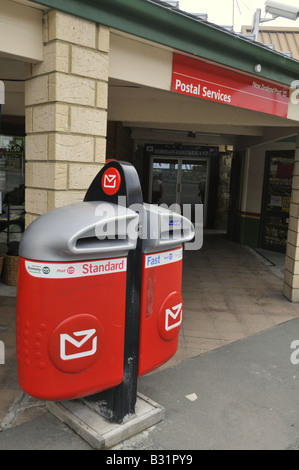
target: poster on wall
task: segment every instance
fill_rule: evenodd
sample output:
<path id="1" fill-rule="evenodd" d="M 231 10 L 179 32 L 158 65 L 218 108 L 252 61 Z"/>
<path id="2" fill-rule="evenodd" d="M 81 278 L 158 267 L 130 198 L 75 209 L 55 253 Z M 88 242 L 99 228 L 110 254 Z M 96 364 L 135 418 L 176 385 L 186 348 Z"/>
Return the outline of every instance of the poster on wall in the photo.
<path id="1" fill-rule="evenodd" d="M 270 151 L 266 153 L 265 169 L 264 192 L 262 207 L 261 240 L 261 247 L 267 249 L 280 252 L 285 253 L 287 240 L 291 197 L 293 168 L 294 166 L 294 151 Z"/>

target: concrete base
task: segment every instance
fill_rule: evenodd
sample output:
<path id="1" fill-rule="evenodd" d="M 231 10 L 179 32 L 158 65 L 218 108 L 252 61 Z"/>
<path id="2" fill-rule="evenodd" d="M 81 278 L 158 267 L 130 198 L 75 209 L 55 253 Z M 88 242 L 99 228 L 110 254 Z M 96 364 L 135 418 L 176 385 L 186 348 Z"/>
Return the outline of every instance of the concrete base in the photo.
<path id="1" fill-rule="evenodd" d="M 165 413 L 165 409 L 140 393 L 138 393 L 134 415 L 127 418 L 123 424 L 111 423 L 101 416 L 93 404 L 88 402 L 88 399 L 81 399 L 58 402 L 46 402 L 47 409 L 84 439 L 92 447 L 97 450 L 104 449 L 108 449 L 156 424 L 164 419 Z"/>

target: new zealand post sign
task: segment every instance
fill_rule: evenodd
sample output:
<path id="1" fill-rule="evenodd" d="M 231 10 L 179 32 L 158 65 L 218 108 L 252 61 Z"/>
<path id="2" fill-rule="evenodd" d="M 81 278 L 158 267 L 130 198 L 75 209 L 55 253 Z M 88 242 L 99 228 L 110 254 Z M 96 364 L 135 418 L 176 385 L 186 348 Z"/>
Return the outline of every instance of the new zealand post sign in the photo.
<path id="1" fill-rule="evenodd" d="M 224 68 L 182 55 L 174 53 L 173 58 L 172 87 L 173 92 L 179 93 L 221 103 L 274 115 L 283 117 L 287 117 L 289 98 L 289 88 L 281 86 L 243 74 L 229 70 Z"/>

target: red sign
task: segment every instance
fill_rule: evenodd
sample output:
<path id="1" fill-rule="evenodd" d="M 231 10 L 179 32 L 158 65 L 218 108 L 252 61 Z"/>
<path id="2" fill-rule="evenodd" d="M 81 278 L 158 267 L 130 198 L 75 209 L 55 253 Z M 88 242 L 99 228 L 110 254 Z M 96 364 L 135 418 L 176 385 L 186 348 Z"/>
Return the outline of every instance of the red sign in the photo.
<path id="1" fill-rule="evenodd" d="M 102 180 L 102 187 L 104 191 L 107 195 L 113 195 L 117 193 L 120 187 L 121 181 L 121 177 L 119 171 L 115 168 L 111 167 L 106 170 L 103 175 Z"/>
<path id="2" fill-rule="evenodd" d="M 270 82 L 229 70 L 224 68 L 182 55 L 174 53 L 173 58 L 172 87 L 173 92 L 179 93 L 212 101 L 252 110 L 283 117 L 287 117 L 289 98 L 289 88 L 277 85 Z"/>

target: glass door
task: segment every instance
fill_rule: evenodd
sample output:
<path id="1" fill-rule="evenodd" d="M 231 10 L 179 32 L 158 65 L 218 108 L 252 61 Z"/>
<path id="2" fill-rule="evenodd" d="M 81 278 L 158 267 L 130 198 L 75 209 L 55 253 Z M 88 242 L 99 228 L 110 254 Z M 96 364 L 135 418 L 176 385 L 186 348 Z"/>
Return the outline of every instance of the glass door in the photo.
<path id="1" fill-rule="evenodd" d="M 183 159 L 181 162 L 180 187 L 180 198 L 179 203 L 183 212 L 183 205 L 186 204 L 190 205 L 191 209 L 191 218 L 194 219 L 194 204 L 203 204 L 204 208 L 204 220 L 207 212 L 206 208 L 207 206 L 207 186 L 208 164 L 208 160 Z"/>
<path id="2" fill-rule="evenodd" d="M 8 243 L 12 241 L 19 241 L 25 225 L 25 156 L 24 152 L 25 148 L 25 138 L 22 136 L 16 136 L 0 135 L 0 253 L 6 251 Z"/>
<path id="3" fill-rule="evenodd" d="M 177 203 L 178 197 L 178 176 L 179 164 L 178 159 L 155 157 L 152 162 L 152 169 L 151 179 L 149 199 L 152 204 L 159 204 L 164 203 L 170 206 L 175 203 Z"/>
<path id="4" fill-rule="evenodd" d="M 166 204 L 170 206 L 177 203 L 181 208 L 181 213 L 183 213 L 183 205 L 190 205 L 191 211 L 189 214 L 194 219 L 194 208 L 195 204 L 204 204 L 204 225 L 206 225 L 207 209 L 208 182 L 209 168 L 209 159 L 187 158 L 180 157 L 176 158 L 166 157 L 152 157 L 151 173 L 150 178 L 150 188 L 149 201 L 154 204 Z"/>

